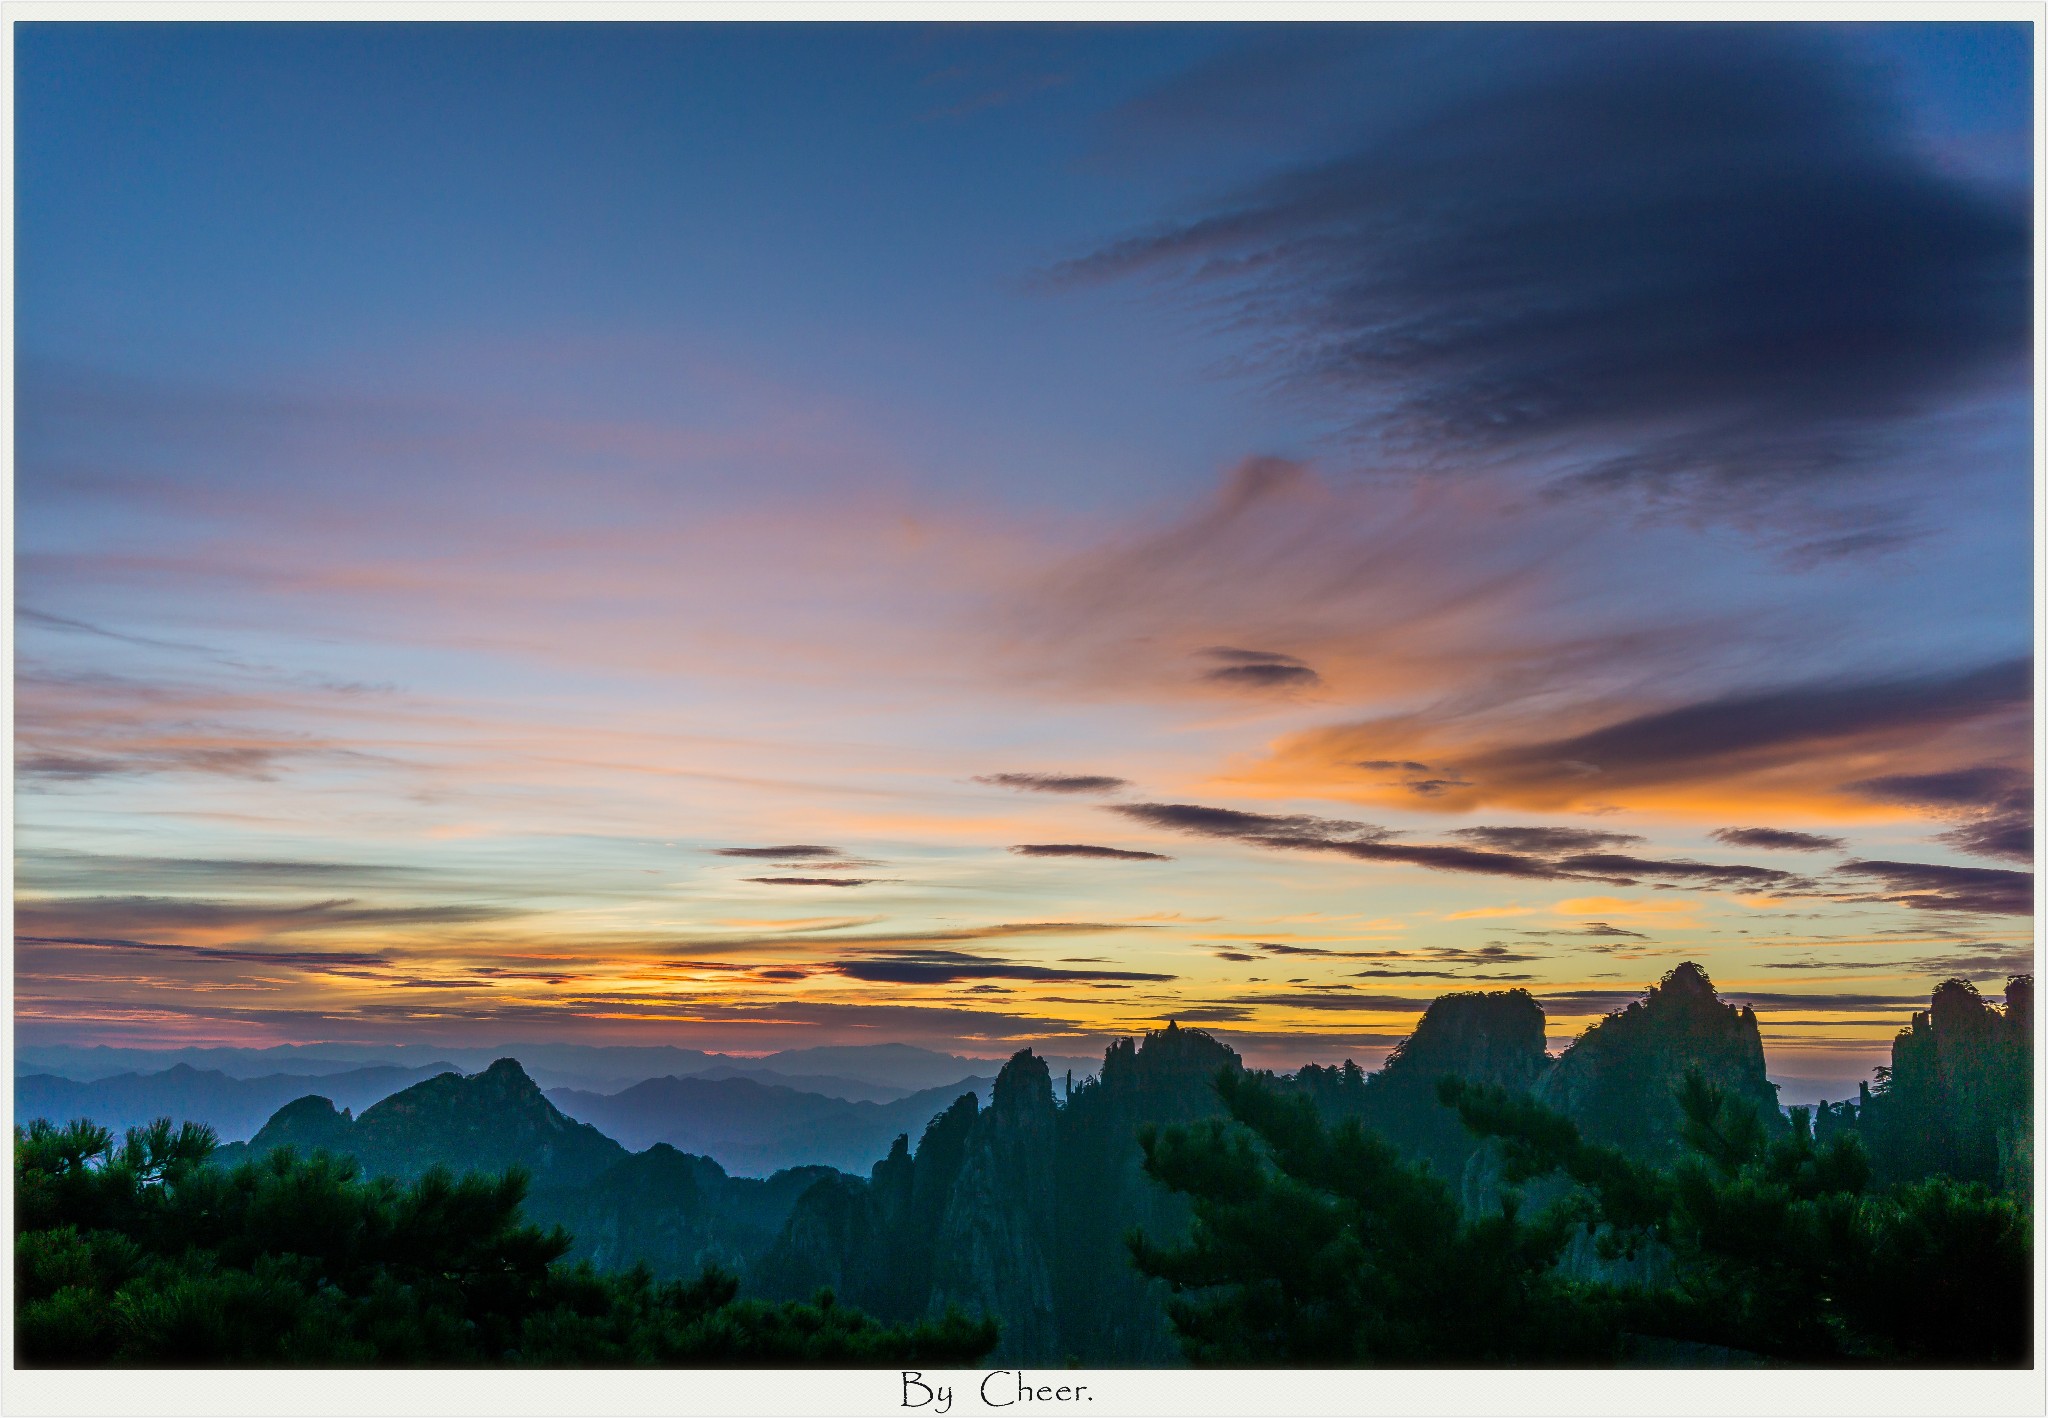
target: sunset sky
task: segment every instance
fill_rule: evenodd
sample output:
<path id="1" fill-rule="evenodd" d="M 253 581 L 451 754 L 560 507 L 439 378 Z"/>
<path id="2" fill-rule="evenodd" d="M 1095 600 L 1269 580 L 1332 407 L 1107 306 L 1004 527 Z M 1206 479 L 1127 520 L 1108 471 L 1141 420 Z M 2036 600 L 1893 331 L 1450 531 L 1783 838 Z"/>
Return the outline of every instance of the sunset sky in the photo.
<path id="1" fill-rule="evenodd" d="M 1526 986 L 1545 1004 L 1553 1049 L 1684 958 L 1759 1011 L 1774 1076 L 1840 1084 L 1869 1069 L 1939 977 L 1967 975 L 1993 999 L 2032 961 L 2031 36 L 2025 25 L 1519 27 L 41 25 L 17 33 L 17 1035 L 23 1043 L 638 1042 L 739 1051 L 893 1040 L 994 1057 L 1026 1044 L 1074 1055 L 1175 1017 L 1274 1065 L 1380 1055 L 1440 992 Z"/>

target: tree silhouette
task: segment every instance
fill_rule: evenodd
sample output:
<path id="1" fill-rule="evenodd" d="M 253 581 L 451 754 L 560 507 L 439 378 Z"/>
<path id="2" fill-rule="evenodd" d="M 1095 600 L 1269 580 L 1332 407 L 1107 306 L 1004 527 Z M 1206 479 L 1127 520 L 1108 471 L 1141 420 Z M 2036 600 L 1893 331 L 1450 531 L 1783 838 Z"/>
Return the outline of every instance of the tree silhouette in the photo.
<path id="1" fill-rule="evenodd" d="M 1448 1185 L 1425 1164 L 1408 1159 L 1353 1117 L 1326 1126 L 1310 1098 L 1253 1075 L 1224 1071 L 1215 1083 L 1231 1118 L 1140 1133 L 1145 1168 L 1156 1180 L 1192 1199 L 1194 1223 L 1186 1245 L 1164 1249 L 1135 1232 L 1127 1239 L 1136 1267 L 1171 1284 L 1170 1314 L 1191 1360 L 1208 1365 L 1582 1364 L 1612 1358 L 1617 1341 L 1616 1309 L 1603 1289 L 1564 1278 L 1554 1266 L 1568 1235 L 1562 1221 L 1525 1221 L 1511 1197 L 1496 1216 L 1464 1217 Z"/>
<path id="2" fill-rule="evenodd" d="M 715 1267 L 690 1280 L 658 1284 L 644 1267 L 612 1274 L 561 1262 L 573 1238 L 524 1221 L 525 1173 L 456 1175 L 435 1167 L 411 1183 L 361 1176 L 355 1160 L 282 1148 L 229 1169 L 207 1165 L 216 1143 L 210 1129 L 161 1120 L 114 1143 L 109 1131 L 83 1120 L 61 1128 L 41 1119 L 15 1130 L 17 1351 L 24 1365 L 252 1366 L 257 1365 L 935 1365 L 970 1362 L 994 1347 L 995 1325 L 952 1314 L 913 1326 L 887 1327 L 821 1293 L 808 1302 L 774 1305 L 738 1298 L 738 1280 Z"/>
<path id="3" fill-rule="evenodd" d="M 1438 1092 L 1473 1133 L 1498 1147 L 1505 1190 L 1495 1213 L 1466 1215 L 1438 1175 L 1350 1118 L 1326 1124 L 1309 1096 L 1254 1075 L 1223 1073 L 1215 1083 L 1230 1117 L 1141 1135 L 1147 1172 L 1191 1201 L 1195 1221 L 1185 1245 L 1163 1247 L 1136 1233 L 1128 1241 L 1137 1268 L 1172 1285 L 1171 1317 L 1190 1359 L 1212 1365 L 1578 1364 L 1671 1356 L 1673 1340 L 1795 1363 L 2025 1365 L 2031 1358 L 2031 1227 L 2025 1209 L 1979 1185 L 1940 1177 L 1875 1191 L 1859 1138 L 1847 1130 L 1818 1142 L 1803 1108 L 1772 1125 L 1732 1094 L 1689 1073 L 1674 1091 L 1686 1155 L 1668 1167 L 1583 1138 L 1575 1123 L 1520 1091 L 1445 1078 Z M 1517 1188 L 1541 1182 L 1558 1200 L 1533 1213 Z M 1560 1265 L 1570 1245 L 1610 1265 Z"/>

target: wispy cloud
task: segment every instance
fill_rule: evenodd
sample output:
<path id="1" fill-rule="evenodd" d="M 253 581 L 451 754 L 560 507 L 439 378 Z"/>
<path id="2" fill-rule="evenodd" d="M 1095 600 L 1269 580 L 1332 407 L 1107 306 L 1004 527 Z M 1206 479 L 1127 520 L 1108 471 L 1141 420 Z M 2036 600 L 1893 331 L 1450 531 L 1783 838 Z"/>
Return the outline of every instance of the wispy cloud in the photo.
<path id="1" fill-rule="evenodd" d="M 1129 785 L 1126 780 L 1114 776 L 1091 774 L 1066 774 L 1027 772 L 1005 772 L 975 777 L 974 781 L 990 785 L 1032 792 L 1064 794 L 1089 794 L 1113 792 Z"/>
<path id="2" fill-rule="evenodd" d="M 2031 774 L 2005 765 L 1984 764 L 1930 773 L 1884 775 L 1851 783 L 1848 790 L 1882 801 L 1906 803 L 1925 807 L 1945 816 L 1963 818 L 1961 824 L 1939 835 L 1941 840 L 1972 854 L 2025 862 L 2034 860 L 2033 783 Z"/>
<path id="3" fill-rule="evenodd" d="M 1835 869 L 1842 875 L 1874 878 L 1882 882 L 1885 894 L 1875 898 L 1916 909 L 2030 915 L 2033 909 L 2033 874 L 2006 870 L 1878 860 L 1852 860 Z"/>
<path id="4" fill-rule="evenodd" d="M 1716 840 L 1732 846 L 1770 850 L 1816 851 L 1839 850 L 1846 845 L 1844 838 L 1797 831 L 1764 827 L 1730 827 L 1716 830 L 1710 835 Z"/>
<path id="5" fill-rule="evenodd" d="M 1279 65 L 1350 121 L 1348 146 L 1220 196 L 1205 214 L 1104 247 L 1064 268 L 1068 281 L 1153 275 L 1209 305 L 1223 321 L 1269 328 L 1278 378 L 1337 401 L 1384 459 L 1443 474 L 1489 457 L 1520 456 L 1554 487 L 1643 493 L 1734 516 L 1869 476 L 1919 415 L 1989 379 L 2021 377 L 2029 239 L 2024 203 L 1932 163 L 1894 108 L 1832 35 L 1780 26 L 1670 25 L 1481 30 L 1430 28 L 1268 49 L 1257 83 Z M 1217 71 L 1205 89 L 1182 92 L 1181 109 L 1228 104 L 1247 72 Z M 1835 533 L 1845 548 L 1897 533 L 1867 526 Z"/>
<path id="6" fill-rule="evenodd" d="M 1270 815 L 1191 804 L 1144 803 L 1115 805 L 1110 810 L 1156 827 L 1198 835 L 1227 838 L 1270 849 L 1329 853 L 1366 861 L 1415 866 L 1428 870 L 1521 879 L 1594 881 L 1612 885 L 1635 885 L 1645 878 L 1724 888 L 1787 888 L 1804 884 L 1790 873 L 1747 865 L 1650 858 L 1611 852 L 1578 852 L 1571 855 L 1549 855 L 1584 843 L 1618 836 L 1570 829 L 1472 829 L 1481 841 L 1499 840 L 1497 833 L 1522 834 L 1547 854 L 1393 840 L 1387 829 L 1357 822 L 1300 815 Z"/>

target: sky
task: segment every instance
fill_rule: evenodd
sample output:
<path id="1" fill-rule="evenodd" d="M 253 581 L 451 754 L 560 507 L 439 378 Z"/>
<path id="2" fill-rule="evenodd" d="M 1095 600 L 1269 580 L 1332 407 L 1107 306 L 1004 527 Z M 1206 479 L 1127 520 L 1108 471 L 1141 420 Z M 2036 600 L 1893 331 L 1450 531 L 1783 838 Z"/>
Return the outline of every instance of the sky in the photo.
<path id="1" fill-rule="evenodd" d="M 1941 977 L 1969 977 L 1992 999 L 2032 962 L 2032 35 L 2018 24 L 1112 26 L 20 23 L 16 32 L 16 1031 L 22 1043 L 655 1042 L 750 1053 L 816 1043 L 906 1042 L 991 1058 L 1024 1046 L 1077 1055 L 1172 1019 L 1214 1030 L 1257 1063 L 1379 1058 L 1442 992 L 1528 988 L 1545 1006 L 1553 1049 L 1688 958 L 1758 1013 L 1773 1074 L 1794 1089 L 1851 1089 Z"/>

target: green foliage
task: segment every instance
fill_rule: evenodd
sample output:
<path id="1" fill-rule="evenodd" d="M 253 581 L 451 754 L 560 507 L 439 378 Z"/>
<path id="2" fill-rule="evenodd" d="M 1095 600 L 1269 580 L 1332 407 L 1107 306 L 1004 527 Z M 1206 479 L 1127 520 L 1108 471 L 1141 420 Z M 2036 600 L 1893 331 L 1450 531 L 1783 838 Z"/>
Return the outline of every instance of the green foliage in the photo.
<path id="1" fill-rule="evenodd" d="M 2014 1195 L 2031 1195 L 2033 1094 L 2032 976 L 2018 976 L 2008 981 L 2004 1011 L 1987 1004 L 1967 979 L 1946 979 L 1933 991 L 1928 1010 L 1916 1012 L 1894 1041 L 1891 1067 L 1877 1070 L 1877 1084 L 1853 1113 L 1853 1123 L 1862 1133 L 1881 1181 L 1909 1181 L 1939 1174 L 2002 1187 Z"/>
<path id="2" fill-rule="evenodd" d="M 1690 1155 L 1666 1171 L 1645 1164 L 1614 1148 L 1587 1143 L 1569 1120 L 1506 1091 L 1447 1080 L 1441 1094 L 1475 1132 L 1501 1141 L 1506 1179 L 1515 1184 L 1558 1173 L 1578 1186 L 1558 1210 L 1587 1227 L 1609 1259 L 1655 1246 L 1671 1257 L 1671 1284 L 1627 1293 L 1632 1330 L 1659 1337 L 1721 1345 L 1803 1363 L 2026 1364 L 2030 1355 L 2032 1243 L 2029 1218 L 2021 1207 L 1974 1184 L 1938 1177 L 1883 1191 L 1871 1190 L 1871 1168 L 1856 1134 L 1844 1130 L 1817 1142 L 1805 1110 L 1794 1109 L 1790 1130 L 1774 1131 L 1725 1092 L 1690 1074 L 1676 1092 Z"/>
<path id="3" fill-rule="evenodd" d="M 614 1275 L 562 1263 L 572 1237 L 525 1222 L 525 1173 L 455 1175 L 436 1167 L 410 1183 L 361 1176 L 354 1159 L 280 1149 L 230 1168 L 206 1165 L 216 1143 L 209 1129 L 160 1121 L 114 1142 L 107 1130 L 82 1121 L 60 1129 L 40 1119 L 15 1131 L 17 1352 L 24 1365 L 250 1366 L 465 1365 L 937 1365 L 969 1362 L 994 1346 L 995 1326 L 954 1315 L 912 1327 L 887 1327 L 821 1293 L 808 1303 L 773 1305 L 737 1298 L 738 1280 L 715 1267 L 690 1280 L 658 1284 L 644 1267 Z"/>
<path id="4" fill-rule="evenodd" d="M 1608 1363 L 1653 1341 L 1715 1346 L 1786 1363 L 2024 1365 L 2031 1357 L 2032 1236 L 2025 1209 L 1977 1184 L 1936 1177 L 1880 1191 L 1853 1130 L 1818 1139 L 1804 1109 L 1773 1128 L 1734 1095 L 1690 1073 L 1674 1091 L 1686 1156 L 1666 1168 L 1583 1137 L 1572 1121 L 1519 1091 L 1447 1078 L 1439 1092 L 1471 1131 L 1496 1146 L 1507 1189 L 1496 1214 L 1465 1215 L 1444 1181 L 1351 1118 L 1329 1125 L 1306 1094 L 1254 1075 L 1224 1074 L 1216 1084 L 1231 1117 L 1142 1134 L 1146 1171 L 1193 1202 L 1194 1225 L 1186 1245 L 1164 1248 L 1135 1233 L 1129 1243 L 1137 1268 L 1172 1285 L 1171 1316 L 1190 1359 L 1207 1365 L 1471 1365 Z M 1538 1212 L 1522 1206 L 1522 1187 L 1543 1188 L 1557 1199 Z"/>
<path id="5" fill-rule="evenodd" d="M 1556 1268 L 1567 1230 L 1556 1220 L 1523 1221 L 1511 1197 L 1497 1215 L 1466 1219 L 1444 1180 L 1350 1117 L 1327 1127 L 1306 1095 L 1284 1092 L 1266 1079 L 1225 1071 L 1215 1084 L 1231 1117 L 1140 1133 L 1146 1169 L 1157 1181 L 1192 1198 L 1194 1222 L 1187 1244 L 1166 1249 L 1135 1233 L 1128 1240 L 1135 1265 L 1172 1285 L 1171 1316 L 1191 1360 L 1209 1365 L 1374 1365 L 1581 1364 L 1612 1358 L 1619 1337 L 1612 1305 L 1603 1289 L 1566 1279 Z"/>

